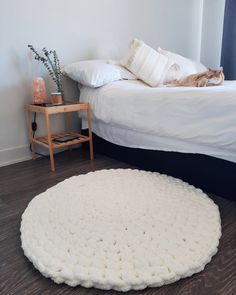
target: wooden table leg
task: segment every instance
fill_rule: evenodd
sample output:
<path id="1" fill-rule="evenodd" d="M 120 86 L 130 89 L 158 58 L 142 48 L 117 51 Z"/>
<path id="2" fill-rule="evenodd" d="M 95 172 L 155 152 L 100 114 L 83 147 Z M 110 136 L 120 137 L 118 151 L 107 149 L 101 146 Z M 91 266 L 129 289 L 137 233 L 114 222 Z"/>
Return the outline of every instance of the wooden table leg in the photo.
<path id="1" fill-rule="evenodd" d="M 65 113 L 65 120 L 66 130 L 70 132 L 72 132 L 72 125 L 71 112 L 67 112 L 69 113 Z M 72 149 L 72 146 L 68 146 L 68 148 L 71 152 Z"/>
<path id="2" fill-rule="evenodd" d="M 94 159 L 93 144 L 92 133 L 91 118 L 91 112 L 90 105 L 88 105 L 87 113 L 88 119 L 88 129 L 89 135 L 90 141 L 89 139 L 90 155 L 90 160 L 93 160 Z"/>
<path id="3" fill-rule="evenodd" d="M 33 140 L 33 136 L 32 123 L 32 119 L 31 121 L 32 117 L 31 112 L 27 111 L 27 121 L 29 134 L 31 146 L 32 159 L 35 159 L 35 144 Z"/>
<path id="4" fill-rule="evenodd" d="M 54 171 L 55 171 L 55 167 L 54 158 L 52 142 L 51 137 L 51 128 L 50 123 L 49 116 L 46 112 L 45 114 L 45 118 L 46 122 L 47 133 L 49 149 L 50 156 L 51 170 Z"/>

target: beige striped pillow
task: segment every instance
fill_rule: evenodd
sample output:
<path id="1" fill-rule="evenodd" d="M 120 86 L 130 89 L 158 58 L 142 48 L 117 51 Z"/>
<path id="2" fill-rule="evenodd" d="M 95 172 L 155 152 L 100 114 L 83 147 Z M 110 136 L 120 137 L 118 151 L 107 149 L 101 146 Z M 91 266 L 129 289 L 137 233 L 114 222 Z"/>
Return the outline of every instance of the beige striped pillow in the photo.
<path id="1" fill-rule="evenodd" d="M 156 87 L 162 85 L 167 72 L 174 62 L 166 56 L 159 53 L 150 47 L 140 40 L 135 39 L 131 42 L 129 51 L 127 55 L 121 60 L 121 64 L 125 67 L 140 79 L 152 87 Z"/>

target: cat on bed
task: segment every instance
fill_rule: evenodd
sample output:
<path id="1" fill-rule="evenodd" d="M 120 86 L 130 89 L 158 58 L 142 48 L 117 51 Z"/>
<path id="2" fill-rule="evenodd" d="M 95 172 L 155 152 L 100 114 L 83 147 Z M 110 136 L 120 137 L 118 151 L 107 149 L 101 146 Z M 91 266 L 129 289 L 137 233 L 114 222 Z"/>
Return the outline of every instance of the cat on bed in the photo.
<path id="1" fill-rule="evenodd" d="M 216 86 L 221 85 L 223 82 L 225 77 L 224 76 L 223 69 L 221 68 L 217 70 L 213 69 L 209 69 L 208 71 L 200 73 L 190 75 L 183 79 L 177 80 L 175 80 L 167 84 L 167 86 L 174 87 L 180 86 L 191 87 L 199 87 Z"/>

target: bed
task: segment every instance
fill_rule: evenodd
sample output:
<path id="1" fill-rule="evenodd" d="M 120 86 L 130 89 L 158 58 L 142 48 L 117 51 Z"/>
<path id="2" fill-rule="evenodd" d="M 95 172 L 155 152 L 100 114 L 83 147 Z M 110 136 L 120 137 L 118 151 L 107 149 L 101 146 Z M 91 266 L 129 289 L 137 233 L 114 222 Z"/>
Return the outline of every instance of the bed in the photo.
<path id="1" fill-rule="evenodd" d="M 207 165 L 206 159 L 211 162 L 215 159 L 214 163 L 219 163 L 213 168 L 225 171 L 222 166 L 227 165 L 227 178 L 236 178 L 236 139 L 236 81 L 225 81 L 222 86 L 201 88 L 189 87 L 164 87 L 152 88 L 138 80 L 122 80 L 94 89 L 85 86 L 80 89 L 80 102 L 90 102 L 92 110 L 92 120 L 93 132 L 98 138 L 103 140 L 112 146 L 120 147 L 126 152 L 131 149 L 131 154 L 138 150 L 140 154 L 138 157 L 142 157 L 142 152 L 149 151 L 151 160 L 154 164 L 155 155 L 161 151 L 163 160 L 168 155 L 175 155 L 170 163 L 175 163 L 174 158 L 195 156 L 195 158 L 201 158 L 205 161 L 196 160 L 196 164 L 200 162 L 201 174 Z M 160 161 L 160 155 L 155 164 L 160 170 L 182 178 L 194 184 L 191 178 L 183 176 L 182 166 L 179 173 L 172 173 L 169 169 L 159 167 Z M 236 193 L 236 188 L 231 189 L 231 182 L 227 185 L 224 181 L 221 185 L 228 186 L 226 190 L 230 190 L 230 194 Z M 85 114 L 82 118 L 82 128 L 87 129 L 87 122 Z M 185 158 L 175 164 L 183 166 Z M 168 161 L 164 160 L 163 166 L 169 166 Z M 205 188 L 198 180 L 199 186 Z M 223 177 L 214 178 L 218 181 Z M 156 167 L 151 167 L 153 171 Z"/>

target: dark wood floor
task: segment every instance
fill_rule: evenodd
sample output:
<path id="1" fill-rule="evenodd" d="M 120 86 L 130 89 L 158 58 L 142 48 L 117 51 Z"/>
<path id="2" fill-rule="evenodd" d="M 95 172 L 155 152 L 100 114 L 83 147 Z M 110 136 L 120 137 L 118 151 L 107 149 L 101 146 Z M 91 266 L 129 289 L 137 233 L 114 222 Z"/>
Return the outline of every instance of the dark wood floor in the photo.
<path id="1" fill-rule="evenodd" d="M 48 159 L 42 158 L 32 161 L 28 161 L 1 168 L 0 169 L 0 295 L 17 294 L 17 295 L 26 294 L 84 294 L 92 295 L 97 294 L 115 294 L 119 292 L 111 291 L 104 291 L 93 289 L 86 289 L 81 287 L 71 288 L 65 285 L 57 285 L 50 280 L 43 277 L 24 256 L 20 244 L 19 226 L 20 228 L 21 215 L 29 202 L 33 197 L 46 189 L 67 178 L 73 175 L 83 174 L 92 171 L 105 168 L 109 168 L 128 167 L 128 165 L 114 160 L 101 155 L 96 155 L 96 159 L 92 162 L 88 160 L 88 155 L 86 151 L 80 150 L 69 152 L 65 152 L 56 156 L 56 165 L 57 171 L 53 173 L 49 171 L 49 163 Z M 236 204 L 222 198 L 211 196 L 220 207 L 222 222 L 223 235 L 220 241 L 219 251 L 204 271 L 191 277 L 172 284 L 158 288 L 148 289 L 138 292 L 132 291 L 127 294 L 184 295 L 190 294 L 199 295 L 236 295 Z"/>

